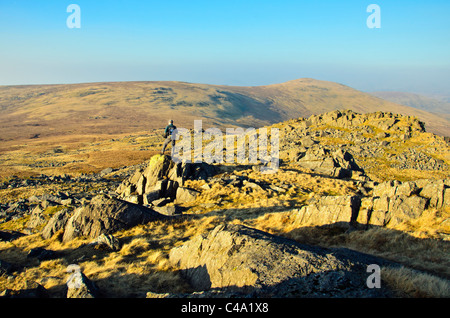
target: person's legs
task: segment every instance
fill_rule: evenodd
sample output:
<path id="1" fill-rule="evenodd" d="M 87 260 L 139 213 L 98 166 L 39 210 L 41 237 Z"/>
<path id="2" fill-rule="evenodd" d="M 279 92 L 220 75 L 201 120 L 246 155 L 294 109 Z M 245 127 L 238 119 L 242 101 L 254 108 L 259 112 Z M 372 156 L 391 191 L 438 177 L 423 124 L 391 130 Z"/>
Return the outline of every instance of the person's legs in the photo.
<path id="1" fill-rule="evenodd" d="M 170 137 L 166 138 L 166 139 L 163 146 L 161 153 L 164 154 L 167 146 L 172 140 L 171 141 L 171 137 Z M 174 145 L 174 140 L 173 143 Z"/>

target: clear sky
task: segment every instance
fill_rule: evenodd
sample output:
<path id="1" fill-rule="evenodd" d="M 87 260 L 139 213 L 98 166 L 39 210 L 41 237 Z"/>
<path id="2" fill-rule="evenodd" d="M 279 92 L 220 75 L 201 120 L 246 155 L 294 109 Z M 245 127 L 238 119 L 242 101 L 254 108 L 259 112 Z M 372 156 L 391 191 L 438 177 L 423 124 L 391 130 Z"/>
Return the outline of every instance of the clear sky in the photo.
<path id="1" fill-rule="evenodd" d="M 390 90 L 450 94 L 450 1 L 446 0 L 267 0 L 126 0 L 0 0 L 0 85 L 23 84 L 67 83 L 109 81 L 174 80 L 201 83 L 251 86 L 277 83 L 305 77 L 338 82 L 365 91 Z M 378 4 L 381 10 L 381 28 L 369 29 L 366 23 L 368 16 L 367 7 L 371 4 Z M 78 4 L 81 9 L 81 29 L 69 29 L 66 22 L 70 14 L 66 8 L 71 4 Z"/>

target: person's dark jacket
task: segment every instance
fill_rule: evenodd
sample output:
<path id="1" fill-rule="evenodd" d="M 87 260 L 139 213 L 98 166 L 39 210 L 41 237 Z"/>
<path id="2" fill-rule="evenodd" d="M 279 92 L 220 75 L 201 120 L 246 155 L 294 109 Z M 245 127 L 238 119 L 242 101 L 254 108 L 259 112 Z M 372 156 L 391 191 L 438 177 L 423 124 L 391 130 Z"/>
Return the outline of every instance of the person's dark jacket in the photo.
<path id="1" fill-rule="evenodd" d="M 172 124 L 170 124 L 165 128 L 164 137 L 166 138 L 172 135 L 173 131 L 178 128 Z"/>

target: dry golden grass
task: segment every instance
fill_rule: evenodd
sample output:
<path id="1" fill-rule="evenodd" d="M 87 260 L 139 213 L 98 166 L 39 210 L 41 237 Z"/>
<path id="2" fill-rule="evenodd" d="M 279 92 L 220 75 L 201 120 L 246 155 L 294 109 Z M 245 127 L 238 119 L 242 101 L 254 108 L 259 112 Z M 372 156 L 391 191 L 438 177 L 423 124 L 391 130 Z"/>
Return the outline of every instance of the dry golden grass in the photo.
<path id="1" fill-rule="evenodd" d="M 123 243 L 121 250 L 115 252 L 100 250 L 88 245 L 91 240 L 79 238 L 67 243 L 61 243 L 61 232 L 48 240 L 43 240 L 39 234 L 20 238 L 10 243 L 0 242 L 0 255 L 2 260 L 16 264 L 26 264 L 27 270 L 17 272 L 8 277 L 4 275 L 0 277 L 0 290 L 8 289 L 17 290 L 23 289 L 27 281 L 34 281 L 40 284 L 49 291 L 51 297 L 62 297 L 65 290 L 65 281 L 71 275 L 65 271 L 70 264 L 75 263 L 80 266 L 84 274 L 96 283 L 102 292 L 102 297 L 145 297 L 147 292 L 160 293 L 175 293 L 190 292 L 191 288 L 178 272 L 169 265 L 168 256 L 170 249 L 199 234 L 205 233 L 224 221 L 224 217 L 215 216 L 195 217 L 171 223 L 157 222 L 138 226 L 128 230 L 119 232 L 114 235 Z M 40 262 L 26 258 L 28 251 L 39 246 L 63 254 L 59 259 Z"/>
<path id="2" fill-rule="evenodd" d="M 55 175 L 67 174 L 72 175 L 78 175 L 82 173 L 96 173 L 108 167 L 117 168 L 141 163 L 160 151 L 163 140 L 156 131 L 151 133 L 138 133 L 134 135 L 120 135 L 74 136 L 50 137 L 29 141 L 25 144 L 8 143 L 0 153 L 0 178 L 4 179 L 13 176 L 26 177 L 35 176 L 40 174 Z"/>
<path id="3" fill-rule="evenodd" d="M 169 265 L 168 256 L 171 249 L 182 244 L 196 235 L 205 233 L 219 224 L 226 223 L 243 224 L 305 243 L 330 247 L 344 247 L 379 256 L 401 263 L 405 269 L 382 268 L 382 280 L 393 287 L 403 296 L 414 297 L 448 297 L 449 259 L 448 239 L 450 235 L 449 210 L 426 210 L 420 219 L 402 223 L 390 228 L 371 228 L 366 231 L 346 232 L 337 228 L 306 226 L 295 222 L 295 209 L 305 205 L 312 196 L 335 195 L 354 195 L 357 189 L 354 181 L 330 178 L 311 174 L 288 162 L 274 175 L 265 175 L 250 169 L 237 169 L 231 173 L 261 184 L 274 184 L 286 191 L 268 189 L 264 191 L 247 187 L 237 187 L 216 183 L 209 189 L 203 188 L 205 181 L 188 181 L 185 186 L 202 191 L 195 202 L 184 204 L 190 217 L 171 223 L 157 222 L 139 226 L 113 234 L 122 242 L 122 249 L 114 252 L 94 248 L 88 245 L 91 240 L 79 238 L 67 243 L 61 243 L 61 233 L 57 233 L 50 240 L 44 240 L 37 234 L 20 238 L 10 243 L 0 242 L 0 260 L 26 266 L 26 270 L 18 270 L 9 276 L 0 276 L 0 291 L 6 288 L 17 290 L 24 289 L 28 281 L 36 281 L 46 288 L 53 297 L 64 297 L 65 281 L 69 275 L 66 271 L 67 266 L 74 263 L 79 264 L 85 274 L 99 286 L 105 297 L 145 297 L 147 292 L 160 293 L 174 293 L 191 292 L 190 287 L 177 271 Z M 81 135 L 62 138 L 51 136 L 30 141 L 25 145 L 10 142 L 0 154 L 0 172 L 3 178 L 16 174 L 20 176 L 34 175 L 43 173 L 50 174 L 98 172 L 107 167 L 118 168 L 122 166 L 142 163 L 159 150 L 163 141 L 157 131 L 139 133 L 112 135 Z M 384 158 L 361 163 L 368 166 L 369 175 L 380 180 L 394 177 L 400 180 L 411 180 L 422 177 L 429 177 L 429 172 L 397 170 L 388 168 Z M 55 191 L 77 191 L 61 185 L 46 185 L 39 188 L 30 187 L 0 190 L 0 202 L 7 202 Z M 27 257 L 28 250 L 41 247 L 60 253 L 58 259 L 40 262 Z M 393 152 L 401 152 L 409 147 L 426 145 L 431 140 L 424 136 L 405 143 L 394 144 Z M 27 217 L 0 225 L 0 229 L 24 230 Z M 29 166 L 37 161 L 64 163 L 61 167 L 34 168 Z M 437 152 L 436 156 L 448 162 L 448 152 Z M 448 176 L 448 171 L 433 174 L 437 177 Z M 332 144 L 341 144 L 344 140 L 328 140 Z M 73 184 L 67 187 L 77 187 Z"/>
<path id="4" fill-rule="evenodd" d="M 116 252 L 95 249 L 87 244 L 91 241 L 79 238 L 67 243 L 61 243 L 61 233 L 57 234 L 49 240 L 43 240 L 38 234 L 20 238 L 10 243 L 0 243 L 0 255 L 2 260 L 17 264 L 26 264 L 28 270 L 16 272 L 11 277 L 1 276 L 0 281 L 0 289 L 10 288 L 16 290 L 21 289 L 27 281 L 36 281 L 45 287 L 53 297 L 60 297 L 64 290 L 65 281 L 69 275 L 66 271 L 67 266 L 75 262 L 79 264 L 86 275 L 96 282 L 106 297 L 144 297 L 147 292 L 160 293 L 178 293 L 192 291 L 175 269 L 171 268 L 168 262 L 168 254 L 172 248 L 180 245 L 196 235 L 205 233 L 219 224 L 227 222 L 243 224 L 305 243 L 331 247 L 345 247 L 376 255 L 399 262 L 405 266 L 405 270 L 382 268 L 383 281 L 400 292 L 400 296 L 413 297 L 448 297 L 447 288 L 448 280 L 441 278 L 450 276 L 448 242 L 431 238 L 431 233 L 423 230 L 424 224 L 417 228 L 407 224 L 402 224 L 398 227 L 408 227 L 411 232 L 401 231 L 397 229 L 377 228 L 349 233 L 336 229 L 324 227 L 302 227 L 294 226 L 292 221 L 295 211 L 273 211 L 255 208 L 251 211 L 247 209 L 232 209 L 218 210 L 201 214 L 170 223 L 157 222 L 139 226 L 114 234 L 123 244 L 121 249 Z M 26 258 L 28 250 L 41 247 L 62 253 L 61 257 L 55 260 L 40 262 Z M 432 217 L 425 215 L 426 222 L 433 228 Z M 426 271 L 428 273 L 414 271 L 410 268 Z M 413 236 L 420 231 L 420 238 Z"/>
<path id="5" fill-rule="evenodd" d="M 381 275 L 386 283 L 394 289 L 402 292 L 401 296 L 419 298 L 450 298 L 450 284 L 448 280 L 444 280 L 438 277 L 425 273 L 416 271 L 405 267 L 399 268 L 383 268 L 381 271 Z"/>

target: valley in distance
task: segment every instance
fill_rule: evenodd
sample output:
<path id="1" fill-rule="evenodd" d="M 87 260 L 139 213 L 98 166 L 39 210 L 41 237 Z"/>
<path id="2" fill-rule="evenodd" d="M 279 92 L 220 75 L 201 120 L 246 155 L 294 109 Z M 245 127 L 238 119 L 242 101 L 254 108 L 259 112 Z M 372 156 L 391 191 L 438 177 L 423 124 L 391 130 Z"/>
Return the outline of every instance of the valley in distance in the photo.
<path id="1" fill-rule="evenodd" d="M 101 298 L 347 298 L 450 297 L 449 245 L 450 235 L 450 169 L 449 120 L 435 104 L 434 113 L 384 100 L 340 84 L 309 79 L 301 79 L 285 83 L 258 87 L 240 87 L 174 82 L 129 82 L 56 85 L 0 86 L 0 297 Z M 280 167 L 274 174 L 262 174 L 262 163 L 174 163 L 168 152 L 161 156 L 163 130 L 170 118 L 177 127 L 192 129 L 196 120 L 203 120 L 203 128 L 278 128 Z M 380 268 L 379 278 L 367 271 L 373 264 Z"/>

